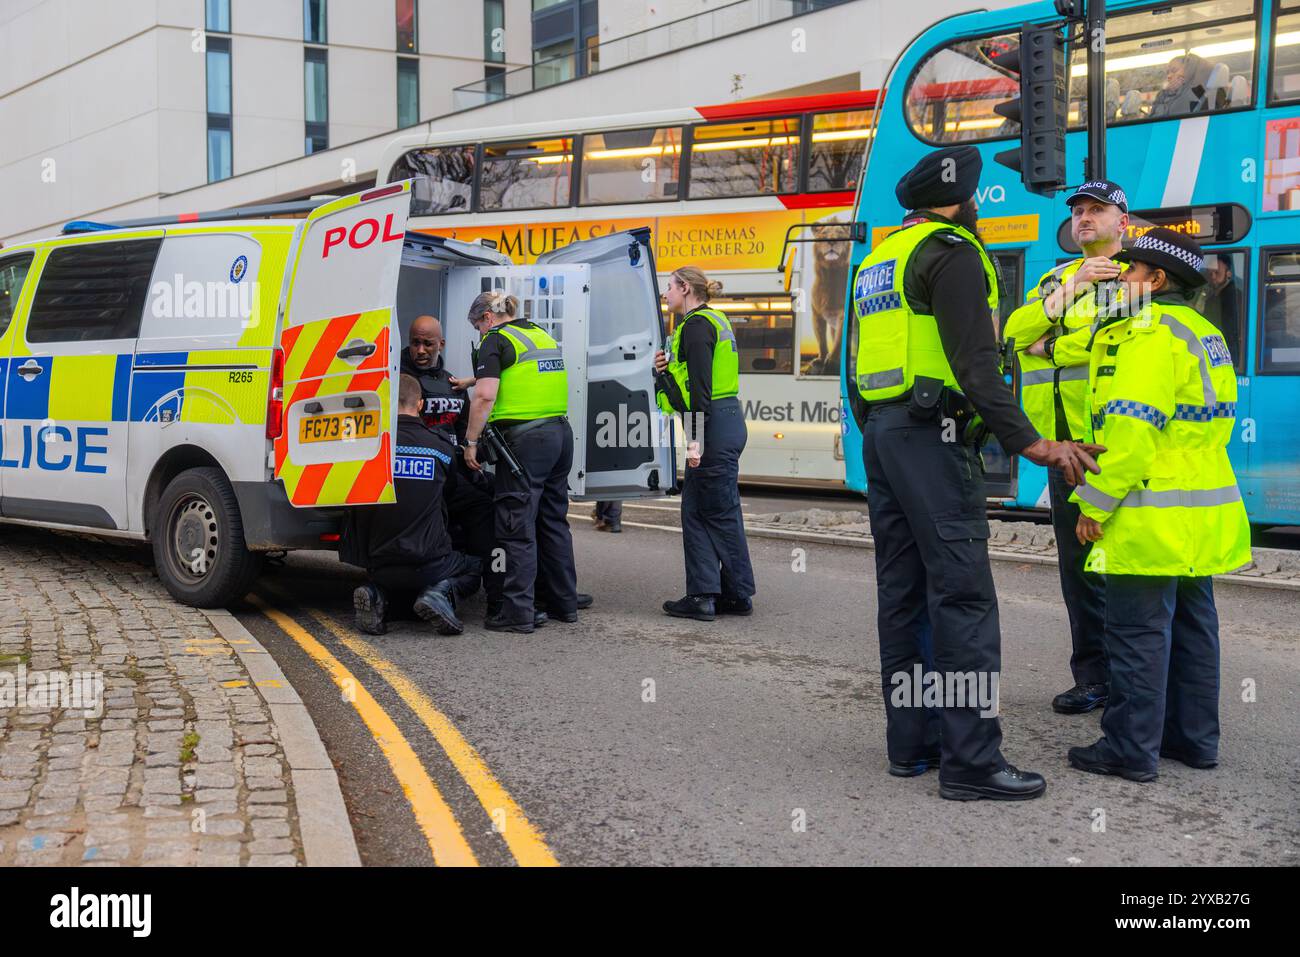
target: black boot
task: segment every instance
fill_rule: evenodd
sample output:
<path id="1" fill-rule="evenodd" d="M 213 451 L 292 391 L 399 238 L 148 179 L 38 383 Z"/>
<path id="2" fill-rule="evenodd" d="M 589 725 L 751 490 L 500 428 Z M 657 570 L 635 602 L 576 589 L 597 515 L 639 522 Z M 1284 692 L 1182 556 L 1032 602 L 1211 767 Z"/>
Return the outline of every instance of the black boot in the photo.
<path id="1" fill-rule="evenodd" d="M 715 621 L 715 602 L 712 595 L 688 595 L 676 601 L 665 601 L 662 606 L 665 613 L 673 617 L 688 618 L 701 621 Z"/>
<path id="2" fill-rule="evenodd" d="M 717 615 L 751 616 L 753 612 L 753 607 L 751 599 L 747 598 L 731 597 L 723 595 L 715 603 Z"/>
<path id="3" fill-rule="evenodd" d="M 1089 747 L 1074 747 L 1069 749 L 1067 755 L 1070 765 L 1074 768 L 1096 774 L 1120 776 L 1128 780 L 1140 783 L 1148 783 L 1157 779 L 1157 772 L 1132 769 L 1123 765 L 1100 747 L 1101 741 Z"/>
<path id="4" fill-rule="evenodd" d="M 1076 685 L 1071 689 L 1056 696 L 1052 702 L 1053 711 L 1062 714 L 1085 714 L 1105 705 L 1108 699 L 1108 685 L 1103 683 Z"/>
<path id="5" fill-rule="evenodd" d="M 940 795 L 943 799 L 966 801 L 983 799 L 1002 800 L 1025 800 L 1040 797 L 1046 791 L 1046 782 L 1042 776 L 1033 772 L 1022 772 L 1010 764 L 1002 769 L 980 780 L 969 782 L 940 783 Z"/>
<path id="6" fill-rule="evenodd" d="M 920 775 L 932 768 L 940 768 L 940 756 L 936 754 L 929 757 L 912 761 L 898 762 L 891 761 L 888 770 L 890 775 L 900 777 L 911 777 Z"/>
<path id="7" fill-rule="evenodd" d="M 364 633 L 377 636 L 387 634 L 385 620 L 387 608 L 387 600 L 383 591 L 373 584 L 368 583 L 355 589 L 353 596 L 356 628 Z"/>
<path id="8" fill-rule="evenodd" d="M 463 625 L 455 614 L 453 593 L 454 583 L 451 579 L 445 579 L 433 586 L 425 589 L 415 601 L 414 610 L 419 617 L 436 625 L 438 633 L 442 635 L 457 635 L 463 633 Z"/>

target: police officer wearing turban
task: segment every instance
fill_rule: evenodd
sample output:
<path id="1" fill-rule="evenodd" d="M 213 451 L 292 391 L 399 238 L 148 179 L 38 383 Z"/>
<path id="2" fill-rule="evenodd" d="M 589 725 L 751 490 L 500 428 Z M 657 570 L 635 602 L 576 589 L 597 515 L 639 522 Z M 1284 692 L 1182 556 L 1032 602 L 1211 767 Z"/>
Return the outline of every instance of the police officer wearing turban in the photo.
<path id="1" fill-rule="evenodd" d="M 990 431 L 1008 453 L 1061 469 L 1073 485 L 1098 466 L 1083 446 L 1039 437 L 999 372 L 995 318 L 999 294 L 997 272 L 976 231 L 975 194 L 982 166 L 979 151 L 967 145 L 927 154 L 899 183 L 895 192 L 906 213 L 901 228 L 882 240 L 863 261 L 852 284 L 858 349 L 850 402 L 862 432 L 871 527 L 875 545 L 879 634 L 890 774 L 909 778 L 938 766 L 941 797 L 955 800 L 1036 798 L 1046 791 L 1042 775 L 1016 769 L 1001 755 L 995 681 L 1000 669 L 1000 633 L 997 602 L 987 551 L 988 527 L 980 445 Z M 919 675 L 925 684 L 942 683 L 940 707 L 925 707 L 933 698 L 914 685 Z"/>

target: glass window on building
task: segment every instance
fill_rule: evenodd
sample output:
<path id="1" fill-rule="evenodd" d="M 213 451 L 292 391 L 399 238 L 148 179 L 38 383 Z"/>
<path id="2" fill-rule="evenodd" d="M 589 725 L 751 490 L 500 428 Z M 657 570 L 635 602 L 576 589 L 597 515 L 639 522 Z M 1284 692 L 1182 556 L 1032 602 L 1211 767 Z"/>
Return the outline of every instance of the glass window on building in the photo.
<path id="1" fill-rule="evenodd" d="M 505 27 L 504 16 L 504 0 L 484 0 L 484 60 L 491 62 L 505 62 L 505 52 L 504 31 Z"/>
<path id="2" fill-rule="evenodd" d="M 229 179 L 232 172 L 231 165 L 231 151 L 230 130 L 214 126 L 208 126 L 208 183 L 214 183 L 218 180 Z"/>
<path id="3" fill-rule="evenodd" d="M 327 53 L 324 49 L 305 48 L 304 55 L 305 126 L 305 154 L 311 154 L 328 148 L 328 86 Z"/>
<path id="4" fill-rule="evenodd" d="M 1274 102 L 1300 100 L 1300 0 L 1281 0 L 1274 30 L 1273 74 L 1270 82 L 1271 98 Z"/>
<path id="5" fill-rule="evenodd" d="M 483 165 L 480 177 L 479 208 L 484 211 L 493 210 L 541 208 L 569 206 L 573 147 L 571 137 L 485 144 L 483 148 Z"/>
<path id="6" fill-rule="evenodd" d="M 419 122 L 419 60 L 412 57 L 399 57 L 397 61 L 397 128 L 412 126 Z"/>
<path id="7" fill-rule="evenodd" d="M 539 12 L 551 7 L 564 3 L 568 3 L 572 0 L 533 0 L 532 7 L 534 13 Z"/>
<path id="8" fill-rule="evenodd" d="M 418 52 L 418 43 L 417 0 L 396 0 L 397 52 L 402 53 L 413 53 Z"/>
<path id="9" fill-rule="evenodd" d="M 1259 371 L 1265 373 L 1300 373 L 1300 251 L 1292 249 L 1266 253 L 1264 297 L 1260 317 L 1260 356 Z"/>
<path id="10" fill-rule="evenodd" d="M 993 106 L 1020 95 L 1018 81 L 997 65 L 999 60 L 1018 50 L 1018 33 L 958 41 L 934 52 L 922 62 L 910 80 L 905 93 L 905 109 L 910 127 L 922 139 L 935 144 L 967 142 L 1019 135 L 1019 125 L 993 112 Z"/>
<path id="11" fill-rule="evenodd" d="M 326 0 L 303 0 L 304 34 L 304 40 L 310 43 L 327 44 L 326 8 Z"/>
<path id="12" fill-rule="evenodd" d="M 434 147 L 410 151 L 398 159 L 390 172 L 388 182 L 394 182 L 409 178 L 414 178 L 411 215 L 426 215 L 470 211 L 474 175 L 476 150 L 473 145 Z"/>
<path id="13" fill-rule="evenodd" d="M 1149 8 L 1135 13 L 1108 16 L 1106 42 L 1106 107 L 1108 124 L 1180 116 L 1252 105 L 1255 70 L 1255 0 L 1210 0 Z M 1072 50 L 1069 70 L 1070 124 L 1080 128 L 1086 125 L 1087 49 L 1081 45 Z"/>
<path id="14" fill-rule="evenodd" d="M 573 79 L 575 75 L 574 43 L 572 39 L 567 40 L 534 50 L 534 64 L 533 71 L 535 88 L 540 88 Z"/>
<path id="15" fill-rule="evenodd" d="M 584 204 L 605 204 L 678 199 L 679 194 L 683 129 L 679 127 L 588 134 L 584 136 L 580 202 Z"/>
<path id="16" fill-rule="evenodd" d="M 504 98 L 506 89 L 505 67 L 485 66 L 485 90 L 488 102 Z"/>
<path id="17" fill-rule="evenodd" d="M 847 111 L 843 112 L 818 114 L 813 116 L 808 175 L 808 190 L 812 192 L 855 190 L 862 172 L 870 136 L 872 115 L 871 111 Z"/>
<path id="18" fill-rule="evenodd" d="M 205 29 L 210 32 L 230 33 L 230 0 L 205 0 Z"/>
<path id="19" fill-rule="evenodd" d="M 205 56 L 206 69 L 207 157 L 207 178 L 210 183 L 232 176 L 232 95 L 230 38 L 213 36 L 208 38 Z"/>
<path id="20" fill-rule="evenodd" d="M 689 198 L 696 199 L 792 192 L 797 189 L 800 147 L 799 121 L 796 117 L 767 121 L 702 125 L 694 127 L 690 161 Z"/>

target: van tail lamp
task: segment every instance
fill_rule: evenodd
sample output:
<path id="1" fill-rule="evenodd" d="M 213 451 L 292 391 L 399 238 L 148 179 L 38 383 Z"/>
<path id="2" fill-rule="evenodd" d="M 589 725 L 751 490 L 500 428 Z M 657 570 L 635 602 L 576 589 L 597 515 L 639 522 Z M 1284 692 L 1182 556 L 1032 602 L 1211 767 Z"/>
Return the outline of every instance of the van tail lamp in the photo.
<path id="1" fill-rule="evenodd" d="M 341 537 L 339 533 L 323 533 L 318 536 L 321 543 L 338 543 Z"/>
<path id="2" fill-rule="evenodd" d="M 361 195 L 359 202 L 364 203 L 387 196 L 399 193 L 403 190 L 403 183 L 395 184 L 366 192 Z"/>
<path id="3" fill-rule="evenodd" d="M 266 438 L 273 440 L 281 437 L 283 426 L 284 349 L 277 348 L 273 350 L 266 419 Z"/>

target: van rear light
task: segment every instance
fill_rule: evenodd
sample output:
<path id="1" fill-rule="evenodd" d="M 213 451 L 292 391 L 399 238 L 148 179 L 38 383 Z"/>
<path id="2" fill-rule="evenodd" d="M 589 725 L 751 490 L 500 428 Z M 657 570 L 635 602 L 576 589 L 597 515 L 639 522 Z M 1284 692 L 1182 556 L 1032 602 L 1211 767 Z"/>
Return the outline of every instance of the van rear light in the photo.
<path id="1" fill-rule="evenodd" d="M 395 184 L 371 190 L 362 194 L 360 198 L 359 202 L 364 203 L 401 192 L 403 188 L 402 182 Z"/>
<path id="2" fill-rule="evenodd" d="M 319 540 L 323 543 L 338 543 L 341 539 L 341 535 L 338 533 L 323 533 L 319 535 Z"/>
<path id="3" fill-rule="evenodd" d="M 273 350 L 266 419 L 266 438 L 273 440 L 279 438 L 283 429 L 284 351 L 279 348 Z"/>

